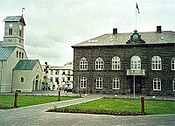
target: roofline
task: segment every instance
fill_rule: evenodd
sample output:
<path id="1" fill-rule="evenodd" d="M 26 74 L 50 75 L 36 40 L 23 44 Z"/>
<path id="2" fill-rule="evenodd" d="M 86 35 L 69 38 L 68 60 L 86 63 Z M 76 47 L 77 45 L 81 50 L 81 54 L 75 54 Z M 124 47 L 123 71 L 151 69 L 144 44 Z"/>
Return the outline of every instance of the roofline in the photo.
<path id="1" fill-rule="evenodd" d="M 87 47 L 92 47 L 90 48 L 95 47 L 107 47 L 120 46 L 137 46 L 150 45 L 163 45 L 161 44 L 165 45 L 168 45 L 175 44 L 175 42 L 173 43 L 146 43 L 132 44 L 120 44 L 116 45 L 118 44 L 112 45 L 90 45 L 82 46 L 84 45 L 80 46 L 75 46 L 77 45 L 73 46 L 70 47 L 74 48 L 78 48 Z"/>

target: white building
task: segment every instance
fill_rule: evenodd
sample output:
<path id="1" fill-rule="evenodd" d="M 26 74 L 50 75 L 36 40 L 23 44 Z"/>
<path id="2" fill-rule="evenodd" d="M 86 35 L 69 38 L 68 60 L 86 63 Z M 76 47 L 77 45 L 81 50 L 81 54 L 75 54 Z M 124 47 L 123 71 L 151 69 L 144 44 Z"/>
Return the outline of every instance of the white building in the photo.
<path id="1" fill-rule="evenodd" d="M 4 20 L 5 24 L 5 28 L 4 33 L 3 42 L 0 42 L 0 92 L 10 92 L 14 91 L 19 90 L 23 92 L 29 92 L 35 90 L 40 90 L 41 84 L 42 75 L 42 71 L 41 66 L 39 60 L 28 60 L 26 52 L 24 48 L 24 26 L 26 26 L 23 16 L 7 16 Z"/>
<path id="2" fill-rule="evenodd" d="M 67 63 L 63 66 L 49 66 L 48 73 L 47 75 L 49 79 L 49 81 L 48 81 L 50 90 L 57 90 L 58 84 L 60 85 L 62 89 L 68 86 L 71 88 L 73 88 L 73 66 L 72 62 L 69 62 Z"/>

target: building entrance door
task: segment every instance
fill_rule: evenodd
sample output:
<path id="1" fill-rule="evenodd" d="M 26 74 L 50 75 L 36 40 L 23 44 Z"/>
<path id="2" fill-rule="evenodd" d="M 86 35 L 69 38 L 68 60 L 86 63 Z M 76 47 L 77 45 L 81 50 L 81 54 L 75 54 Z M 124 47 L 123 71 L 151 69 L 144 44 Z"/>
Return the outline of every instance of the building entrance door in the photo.
<path id="1" fill-rule="evenodd" d="M 142 83 L 143 77 L 139 76 L 135 76 L 135 92 L 136 94 L 140 94 L 141 92 L 142 87 Z M 133 75 L 130 79 L 131 81 L 130 82 L 130 86 L 131 94 L 133 94 L 133 87 L 134 83 L 134 79 Z"/>
<path id="2" fill-rule="evenodd" d="M 135 80 L 136 78 L 135 83 L 135 90 L 137 94 L 141 93 L 142 79 L 141 77 L 136 77 Z"/>

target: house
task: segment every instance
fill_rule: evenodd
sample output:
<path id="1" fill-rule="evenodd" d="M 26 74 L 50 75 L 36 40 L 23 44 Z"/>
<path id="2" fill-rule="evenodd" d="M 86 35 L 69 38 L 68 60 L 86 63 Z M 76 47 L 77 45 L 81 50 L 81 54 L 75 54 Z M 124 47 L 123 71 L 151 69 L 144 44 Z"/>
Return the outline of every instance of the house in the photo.
<path id="1" fill-rule="evenodd" d="M 46 74 L 48 79 L 48 86 L 50 90 L 57 90 L 58 85 L 59 83 L 59 86 L 63 89 L 68 86 L 72 89 L 73 87 L 73 66 L 72 62 L 69 62 L 67 63 L 63 66 L 53 66 L 49 65 L 48 70 L 48 74 Z M 45 68 L 45 65 L 42 67 Z"/>
<path id="2" fill-rule="evenodd" d="M 117 27 L 113 29 L 113 33 L 107 34 L 102 35 L 88 40 L 72 46 L 74 50 L 74 60 L 73 64 L 74 78 L 74 92 L 82 91 L 87 93 L 122 94 L 134 94 L 157 95 L 175 95 L 175 31 L 163 31 L 161 26 L 157 26 L 157 30 L 150 32 L 139 32 L 136 30 L 132 33 L 118 33 Z"/>
<path id="3" fill-rule="evenodd" d="M 28 67 L 24 65 L 29 65 L 31 61 L 30 59 L 29 61 L 26 52 L 24 48 L 24 26 L 26 26 L 26 24 L 23 16 L 8 16 L 4 19 L 5 25 L 3 41 L 3 42 L 0 43 L 0 92 L 10 92 L 18 90 L 26 92 L 33 90 L 37 88 L 31 88 L 34 86 L 35 87 L 36 82 L 33 82 L 34 78 L 38 75 L 38 80 L 41 80 L 42 78 L 41 74 L 42 72 L 41 68 L 38 68 L 38 71 L 33 72 L 37 63 L 38 64 L 40 65 L 39 60 L 35 60 L 35 65 L 31 67 L 32 69 L 33 70 L 29 70 L 24 68 Z M 29 82 L 29 78 L 31 78 L 30 84 Z M 20 67 L 25 66 L 23 68 L 25 69 L 20 69 L 22 68 Z M 26 85 L 32 85 L 32 86 L 28 86 Z"/>

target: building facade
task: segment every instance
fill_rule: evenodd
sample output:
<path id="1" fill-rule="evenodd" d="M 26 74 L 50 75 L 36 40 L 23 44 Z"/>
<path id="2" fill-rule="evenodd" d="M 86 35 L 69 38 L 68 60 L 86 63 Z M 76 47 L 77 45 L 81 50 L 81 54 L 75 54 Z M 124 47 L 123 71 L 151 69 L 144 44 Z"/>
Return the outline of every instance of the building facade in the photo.
<path id="1" fill-rule="evenodd" d="M 24 26 L 26 26 L 23 16 L 8 16 L 4 19 L 5 25 L 3 41 L 3 42 L 0 43 L 0 92 L 10 92 L 18 90 L 25 91 L 32 91 L 32 89 L 28 89 L 22 90 L 24 86 L 28 87 L 30 87 L 26 85 L 31 85 L 36 84 L 32 82 L 30 83 L 28 82 L 26 78 L 29 77 L 22 71 L 26 71 L 26 69 L 21 70 L 21 69 L 17 71 L 16 73 L 17 69 L 14 69 L 19 62 L 20 62 L 24 63 L 25 64 L 21 64 L 22 66 L 28 64 L 30 65 L 30 62 L 32 61 L 28 60 L 28 58 L 26 52 L 24 48 Z M 18 78 L 22 78 L 28 83 L 23 84 L 23 86 L 18 86 L 20 85 L 16 79 L 20 79 Z M 36 73 L 30 74 L 30 77 L 34 77 L 36 76 L 35 74 L 41 75 L 39 74 L 42 73 L 41 67 L 40 67 L 38 72 Z M 40 64 L 38 59 L 37 61 L 36 59 L 37 64 Z M 30 73 L 34 72 L 32 70 L 28 72 Z M 43 76 L 39 76 L 39 79 L 43 78 L 41 77 Z M 23 62 L 21 62 L 24 61 L 25 59 L 25 63 Z"/>
<path id="2" fill-rule="evenodd" d="M 73 64 L 74 74 L 74 92 L 82 91 L 88 93 L 98 93 L 121 94 L 130 94 L 137 93 L 135 94 L 156 95 L 175 95 L 175 32 L 171 31 L 162 31 L 161 26 L 157 26 L 157 30 L 154 32 L 142 32 L 138 33 L 135 29 L 134 33 L 117 33 L 117 29 L 113 29 L 113 34 L 105 34 L 100 36 L 83 42 L 76 45 L 72 46 L 74 50 L 74 60 Z"/>
<path id="3" fill-rule="evenodd" d="M 63 89 L 68 86 L 72 89 L 73 87 L 73 66 L 72 62 L 69 62 L 67 63 L 63 66 L 51 66 L 49 65 L 48 69 L 48 73 L 46 74 L 48 79 L 48 86 L 50 90 L 57 90 L 58 86 L 58 85 Z M 45 65 L 42 67 L 45 68 Z"/>

